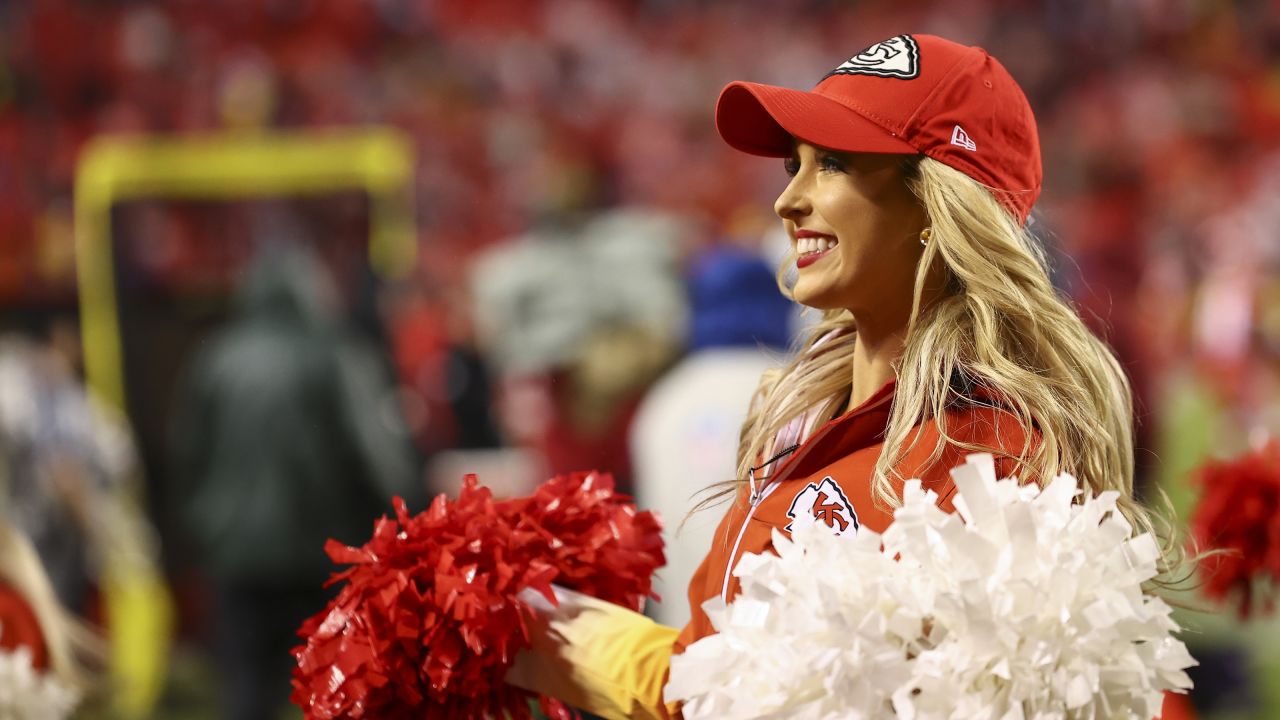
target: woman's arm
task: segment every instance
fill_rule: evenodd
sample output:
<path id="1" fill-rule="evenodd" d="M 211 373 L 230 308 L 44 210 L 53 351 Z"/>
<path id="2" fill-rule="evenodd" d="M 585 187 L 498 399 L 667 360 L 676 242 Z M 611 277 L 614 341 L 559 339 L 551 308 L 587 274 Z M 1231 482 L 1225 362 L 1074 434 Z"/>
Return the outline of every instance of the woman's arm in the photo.
<path id="1" fill-rule="evenodd" d="M 512 685 L 562 700 L 572 706 L 611 720 L 665 720 L 679 716 L 677 708 L 664 705 L 662 693 L 667 680 L 671 654 L 678 631 L 620 606 L 556 586 L 557 608 L 537 592 L 526 591 L 522 598 L 535 610 L 535 619 L 530 628 L 532 647 L 520 653 L 506 679 Z"/>

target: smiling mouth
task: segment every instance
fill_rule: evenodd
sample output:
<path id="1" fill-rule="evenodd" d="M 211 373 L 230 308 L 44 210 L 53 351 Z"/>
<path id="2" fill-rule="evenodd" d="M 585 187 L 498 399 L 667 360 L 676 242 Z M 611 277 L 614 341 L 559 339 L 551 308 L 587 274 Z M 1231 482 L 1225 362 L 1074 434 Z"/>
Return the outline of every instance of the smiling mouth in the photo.
<path id="1" fill-rule="evenodd" d="M 836 246 L 838 242 L 834 237 L 825 236 L 821 237 L 806 237 L 798 238 L 796 242 L 797 259 L 796 268 L 803 268 L 815 262 Z"/>
<path id="2" fill-rule="evenodd" d="M 833 237 L 806 237 L 798 238 L 796 242 L 797 255 L 801 257 L 821 255 L 837 245 L 838 241 Z"/>

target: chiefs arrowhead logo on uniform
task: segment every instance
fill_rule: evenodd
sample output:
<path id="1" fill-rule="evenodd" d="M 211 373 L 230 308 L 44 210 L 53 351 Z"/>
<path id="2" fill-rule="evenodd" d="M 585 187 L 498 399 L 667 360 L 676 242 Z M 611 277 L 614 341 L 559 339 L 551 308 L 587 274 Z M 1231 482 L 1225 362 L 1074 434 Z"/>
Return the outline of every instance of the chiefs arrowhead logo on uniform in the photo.
<path id="1" fill-rule="evenodd" d="M 909 35 L 901 35 L 872 45 L 831 71 L 828 76 L 838 74 L 859 74 L 906 79 L 911 79 L 919 76 L 919 49 L 915 40 Z"/>
<path id="2" fill-rule="evenodd" d="M 789 533 L 797 522 L 808 524 L 823 523 L 837 535 L 856 532 L 859 526 L 857 515 L 842 489 L 830 475 L 817 484 L 811 482 L 795 496 L 786 516 L 793 520 L 783 529 Z"/>

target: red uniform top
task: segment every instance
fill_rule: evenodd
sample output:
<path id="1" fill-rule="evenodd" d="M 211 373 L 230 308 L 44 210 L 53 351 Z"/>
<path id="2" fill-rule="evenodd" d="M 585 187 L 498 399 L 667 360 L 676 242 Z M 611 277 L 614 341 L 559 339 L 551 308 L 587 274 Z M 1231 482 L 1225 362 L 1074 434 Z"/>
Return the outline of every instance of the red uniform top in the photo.
<path id="1" fill-rule="evenodd" d="M 680 654 L 688 645 L 715 632 L 701 605 L 719 595 L 729 602 L 739 591 L 739 582 L 730 572 L 744 553 L 761 553 L 772 548 L 771 536 L 774 528 L 787 533 L 796 520 L 821 522 L 837 533 L 852 532 L 861 527 L 882 533 L 893 519 L 892 509 L 872 495 L 873 470 L 882 450 L 895 384 L 891 381 L 858 407 L 816 429 L 796 450 L 777 462 L 752 499 L 746 487 L 720 523 L 708 553 L 691 580 L 688 593 L 692 615 L 676 641 L 675 652 Z M 996 467 L 999 478 L 1017 474 L 1017 456 L 1022 452 L 1025 434 L 1013 414 L 997 407 L 985 393 L 976 393 L 975 402 L 960 404 L 948 412 L 948 434 L 957 441 L 980 445 L 996 456 Z M 934 422 L 915 428 L 920 440 L 897 467 L 905 478 L 921 478 L 924 487 L 938 493 L 940 507 L 950 513 L 955 487 L 948 472 L 973 451 L 949 443 L 938 462 L 927 463 L 939 436 Z M 895 493 L 901 494 L 901 482 L 896 482 Z"/>

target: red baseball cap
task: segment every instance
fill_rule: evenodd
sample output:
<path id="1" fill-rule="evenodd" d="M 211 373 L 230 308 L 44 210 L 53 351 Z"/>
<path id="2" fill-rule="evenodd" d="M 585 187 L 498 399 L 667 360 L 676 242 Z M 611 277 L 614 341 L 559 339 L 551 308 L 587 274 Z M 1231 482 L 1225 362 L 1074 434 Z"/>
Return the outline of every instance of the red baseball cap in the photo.
<path id="1" fill-rule="evenodd" d="M 1042 169 L 1036 121 L 1025 95 L 1003 65 L 981 48 L 966 46 L 932 35 L 900 35 L 872 45 L 831 71 L 809 92 L 749 82 L 732 82 L 721 91 L 716 108 L 716 129 L 729 145 L 744 152 L 767 157 L 790 156 L 793 137 L 833 150 L 852 152 L 924 154 L 960 171 L 996 191 L 995 195 L 1024 224 L 1042 186 Z"/>

